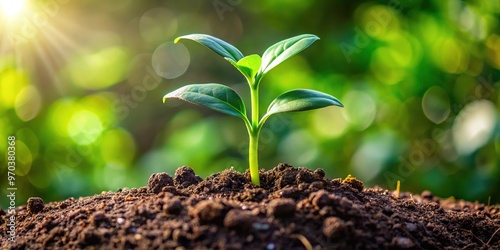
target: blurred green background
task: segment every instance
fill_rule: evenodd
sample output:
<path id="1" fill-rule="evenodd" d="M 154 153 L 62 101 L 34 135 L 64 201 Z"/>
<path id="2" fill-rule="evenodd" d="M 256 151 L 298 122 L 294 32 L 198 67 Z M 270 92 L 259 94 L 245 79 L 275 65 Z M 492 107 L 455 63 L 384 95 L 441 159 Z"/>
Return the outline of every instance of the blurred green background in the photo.
<path id="1" fill-rule="evenodd" d="M 25 204 L 28 197 L 37 195 L 47 201 L 90 195 L 120 188 L 145 186 L 150 174 L 163 171 L 173 174 L 177 166 L 188 165 L 203 177 L 230 167 L 242 172 L 247 168 L 247 137 L 244 125 L 239 119 L 175 100 L 162 104 L 163 95 L 187 83 L 217 82 L 231 85 L 246 100 L 249 96 L 245 79 L 226 61 L 202 46 L 188 41 L 173 45 L 174 37 L 191 33 L 204 33 L 214 35 L 235 45 L 245 54 L 262 54 L 267 47 L 281 40 L 303 33 L 317 34 L 321 39 L 306 50 L 272 70 L 263 80 L 261 87 L 263 109 L 279 94 L 292 88 L 311 88 L 334 95 L 344 103 L 345 108 L 326 108 L 309 112 L 284 114 L 269 119 L 261 134 L 260 167 L 269 169 L 281 162 L 313 169 L 323 168 L 331 179 L 351 174 L 364 181 L 366 187 L 378 186 L 393 189 L 398 179 L 402 181 L 402 190 L 419 193 L 427 189 L 442 197 L 452 196 L 469 200 L 500 202 L 500 101 L 500 2 L 496 0 L 474 1 L 447 0 L 331 1 L 248 1 L 244 0 L 174 1 L 91 0 L 85 1 L 63 0 L 35 1 L 25 1 L 25 6 L 12 6 L 23 1 L 0 1 L 0 130 L 1 192 L 7 194 L 7 136 L 16 135 L 17 177 L 17 205 Z M 4 210 L 9 201 L 5 195 L 0 200 Z"/>

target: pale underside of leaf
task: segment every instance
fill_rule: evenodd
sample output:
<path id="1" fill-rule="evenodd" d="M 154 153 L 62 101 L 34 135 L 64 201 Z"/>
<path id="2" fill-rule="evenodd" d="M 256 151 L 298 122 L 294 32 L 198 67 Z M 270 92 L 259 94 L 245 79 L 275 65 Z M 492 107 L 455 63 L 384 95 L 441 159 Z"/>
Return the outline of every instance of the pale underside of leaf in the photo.
<path id="1" fill-rule="evenodd" d="M 164 96 L 163 101 L 164 103 L 167 98 L 175 98 L 206 107 L 223 113 L 239 117 L 245 120 L 246 118 L 246 110 L 243 102 L 237 93 L 232 89 L 222 84 L 210 83 L 204 84 L 193 84 L 182 87 Z"/>
<path id="2" fill-rule="evenodd" d="M 316 36 L 309 34 L 305 34 L 297 36 L 278 42 L 267 49 L 264 53 L 262 57 L 262 64 L 260 70 L 261 73 L 264 74 L 287 59 L 295 55 L 311 45 L 314 42 L 320 38 Z"/>
<path id="3" fill-rule="evenodd" d="M 270 105 L 267 112 L 266 116 L 269 116 L 273 114 L 285 112 L 303 111 L 321 108 L 329 106 L 336 106 L 343 107 L 342 103 L 336 98 L 332 96 L 322 92 L 313 90 L 303 89 L 295 89 L 297 90 L 292 90 L 285 93 L 276 98 Z"/>

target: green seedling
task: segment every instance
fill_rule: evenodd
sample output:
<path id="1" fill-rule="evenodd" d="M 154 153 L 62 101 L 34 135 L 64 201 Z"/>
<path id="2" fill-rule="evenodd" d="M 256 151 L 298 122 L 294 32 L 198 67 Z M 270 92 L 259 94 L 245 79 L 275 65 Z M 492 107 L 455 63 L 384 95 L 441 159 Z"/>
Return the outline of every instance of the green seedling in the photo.
<path id="1" fill-rule="evenodd" d="M 311 110 L 331 106 L 344 107 L 339 100 L 332 96 L 318 91 L 306 89 L 297 89 L 286 92 L 272 101 L 263 117 L 259 117 L 259 86 L 262 79 L 271 69 L 308 47 L 319 38 L 315 35 L 305 34 L 290 38 L 277 43 L 268 48 L 262 56 L 254 54 L 245 56 L 234 46 L 218 38 L 204 34 L 191 34 L 175 38 L 175 43 L 182 39 L 191 40 L 204 45 L 231 63 L 246 79 L 250 88 L 251 108 L 251 117 L 248 117 L 244 103 L 238 94 L 232 89 L 224 85 L 215 83 L 195 84 L 187 85 L 165 95 L 162 102 L 169 98 L 175 98 L 199 105 L 227 114 L 241 118 L 245 123 L 249 137 L 249 166 L 252 183 L 256 185 L 260 185 L 258 166 L 258 144 L 259 134 L 264 124 L 269 117 L 274 114 L 286 112 Z"/>

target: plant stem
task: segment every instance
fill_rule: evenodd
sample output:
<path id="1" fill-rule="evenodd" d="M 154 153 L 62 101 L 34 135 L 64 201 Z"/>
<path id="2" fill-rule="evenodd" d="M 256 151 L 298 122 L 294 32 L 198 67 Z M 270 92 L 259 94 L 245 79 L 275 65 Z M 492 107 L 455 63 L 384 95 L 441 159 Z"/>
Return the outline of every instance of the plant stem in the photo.
<path id="1" fill-rule="evenodd" d="M 258 165 L 258 132 L 260 131 L 253 131 L 249 133 L 249 165 L 251 180 L 254 185 L 260 186 L 260 181 Z"/>
<path id="2" fill-rule="evenodd" d="M 251 125 L 248 132 L 249 134 L 249 166 L 252 183 L 255 185 L 260 186 L 259 170 L 258 163 L 258 142 L 260 130 L 259 121 L 259 105 L 258 84 L 253 84 L 252 82 L 248 82 L 250 83 L 252 117 L 251 118 Z"/>

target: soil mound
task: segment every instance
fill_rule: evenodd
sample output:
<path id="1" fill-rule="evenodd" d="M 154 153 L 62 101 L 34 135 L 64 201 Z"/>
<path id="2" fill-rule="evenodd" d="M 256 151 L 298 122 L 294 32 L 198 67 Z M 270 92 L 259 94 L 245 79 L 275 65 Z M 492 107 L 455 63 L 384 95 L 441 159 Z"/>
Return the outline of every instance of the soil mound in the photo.
<path id="1" fill-rule="evenodd" d="M 242 174 L 229 169 L 201 180 L 190 167 L 180 167 L 173 177 L 165 173 L 152 174 L 147 187 L 114 192 L 44 204 L 40 198 L 30 198 L 25 206 L 16 208 L 16 242 L 7 241 L 10 215 L 0 209 L 0 234 L 2 238 L 1 249 L 234 249 L 264 249 L 268 250 L 317 249 L 500 249 L 500 206 L 487 206 L 478 203 L 439 199 L 426 190 L 420 196 L 402 192 L 397 199 L 393 192 L 377 188 L 364 188 L 363 183 L 351 177 L 344 179 L 326 179 L 322 169 L 312 171 L 305 168 L 294 168 L 284 163 L 268 171 L 261 171 L 261 187 L 252 186 L 248 171 Z"/>

